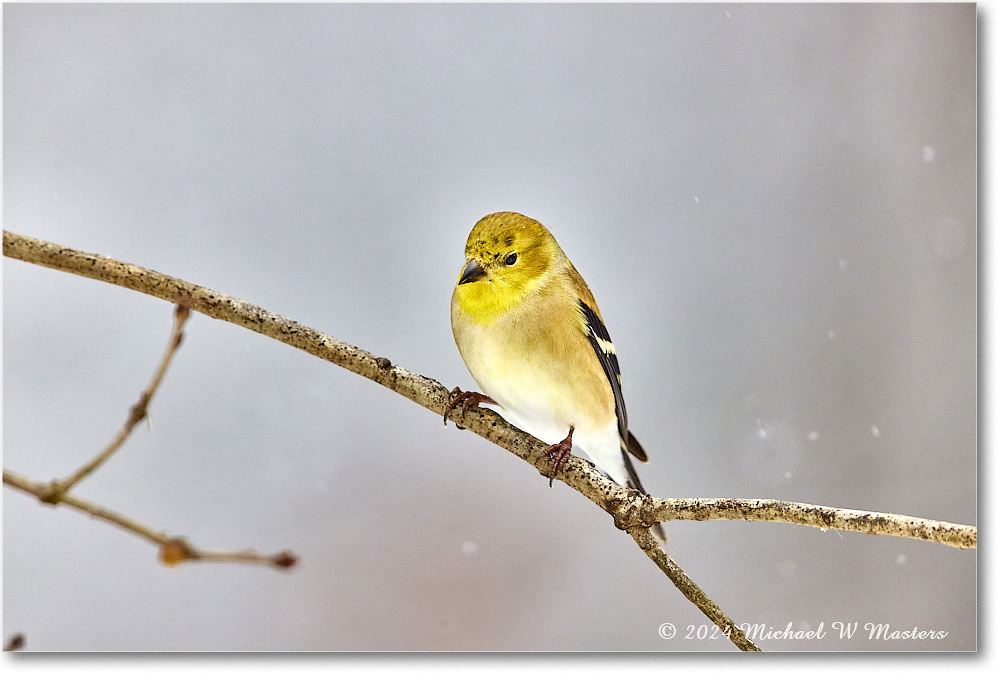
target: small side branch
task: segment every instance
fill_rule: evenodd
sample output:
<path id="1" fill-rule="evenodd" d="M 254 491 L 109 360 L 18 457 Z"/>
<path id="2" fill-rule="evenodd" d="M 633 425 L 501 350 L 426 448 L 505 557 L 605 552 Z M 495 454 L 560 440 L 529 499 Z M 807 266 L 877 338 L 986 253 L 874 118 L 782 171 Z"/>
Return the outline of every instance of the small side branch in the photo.
<path id="1" fill-rule="evenodd" d="M 655 499 L 649 509 L 649 518 L 661 522 L 673 520 L 701 521 L 710 520 L 733 520 L 779 522 L 820 528 L 918 539 L 962 549 L 977 548 L 977 528 L 973 526 L 889 513 L 874 512 L 768 499 L 700 498 L 680 499 Z"/>
<path id="2" fill-rule="evenodd" d="M 742 651 L 760 651 L 760 649 L 704 592 L 662 548 L 648 528 L 642 527 L 629 528 L 628 532 L 647 555 L 688 599 L 694 604 Z"/>
<path id="3" fill-rule="evenodd" d="M 135 426 L 147 416 L 148 406 L 159 386 L 183 338 L 183 327 L 190 314 L 190 310 L 181 304 L 175 307 L 173 326 L 168 344 L 150 382 L 141 394 L 138 402 L 131 407 L 126 422 L 104 450 L 65 479 L 52 481 L 49 494 L 43 500 L 51 503 L 57 503 L 66 492 L 97 469 L 118 450 L 131 433 Z"/>
<path id="4" fill-rule="evenodd" d="M 81 499 L 72 494 L 65 493 L 58 502 L 120 527 L 125 530 L 158 546 L 160 559 L 164 564 L 172 566 L 184 561 L 191 560 L 230 562 L 245 562 L 261 564 L 282 568 L 292 567 L 296 561 L 294 554 L 286 551 L 271 555 L 264 555 L 249 551 L 231 553 L 206 551 L 191 546 L 185 539 L 155 530 L 128 517 L 86 500 Z M 4 484 L 33 496 L 46 503 L 52 503 L 48 498 L 51 492 L 49 484 L 38 482 L 4 469 L 3 474 Z"/>
<path id="5" fill-rule="evenodd" d="M 189 307 L 179 304 L 175 308 L 173 325 L 167 346 L 149 383 L 140 396 L 138 402 L 131 407 L 126 422 L 107 446 L 93 458 L 65 479 L 42 483 L 6 470 L 3 471 L 3 482 L 50 505 L 65 504 L 99 519 L 110 522 L 159 546 L 159 559 L 164 565 L 172 566 L 188 560 L 255 563 L 284 568 L 294 566 L 297 557 L 287 551 L 272 555 L 261 555 L 251 550 L 238 552 L 221 552 L 205 551 L 191 546 L 185 539 L 154 530 L 130 518 L 70 494 L 70 489 L 103 465 L 122 445 L 139 422 L 146 418 L 149 405 L 183 339 L 183 328 L 190 314 Z"/>

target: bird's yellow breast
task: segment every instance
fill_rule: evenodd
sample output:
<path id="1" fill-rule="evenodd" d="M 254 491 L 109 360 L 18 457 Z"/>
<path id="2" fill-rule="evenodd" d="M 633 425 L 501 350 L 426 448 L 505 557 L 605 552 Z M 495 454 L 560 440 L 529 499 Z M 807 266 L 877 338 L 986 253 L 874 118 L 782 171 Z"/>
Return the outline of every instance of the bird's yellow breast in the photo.
<path id="1" fill-rule="evenodd" d="M 452 301 L 452 324 L 456 343 L 472 375 L 481 388 L 505 409 L 522 419 L 549 419 L 565 434 L 570 426 L 602 426 L 615 421 L 614 397 L 599 362 L 586 336 L 584 322 L 571 288 L 565 284 L 544 284 L 512 306 L 494 301 L 485 290 L 474 287 L 487 285 L 477 282 L 457 286 Z"/>

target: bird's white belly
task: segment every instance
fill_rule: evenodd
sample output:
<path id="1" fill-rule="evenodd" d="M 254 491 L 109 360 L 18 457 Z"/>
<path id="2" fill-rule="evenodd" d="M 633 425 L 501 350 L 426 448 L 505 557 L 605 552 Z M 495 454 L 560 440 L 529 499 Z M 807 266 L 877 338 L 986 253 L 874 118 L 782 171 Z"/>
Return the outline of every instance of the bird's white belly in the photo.
<path id="1" fill-rule="evenodd" d="M 465 360 L 479 365 L 470 372 L 480 387 L 502 407 L 501 415 L 514 425 L 550 445 L 559 442 L 567 436 L 570 426 L 574 427 L 573 446 L 575 450 L 583 451 L 597 466 L 619 484 L 626 485 L 628 478 L 621 452 L 617 421 L 614 416 L 604 424 L 594 425 L 579 408 L 564 380 L 558 376 L 557 369 L 550 368 L 544 363 L 510 357 L 517 351 L 492 339 L 489 331 L 483 331 L 466 348 L 479 351 L 477 358 Z"/>

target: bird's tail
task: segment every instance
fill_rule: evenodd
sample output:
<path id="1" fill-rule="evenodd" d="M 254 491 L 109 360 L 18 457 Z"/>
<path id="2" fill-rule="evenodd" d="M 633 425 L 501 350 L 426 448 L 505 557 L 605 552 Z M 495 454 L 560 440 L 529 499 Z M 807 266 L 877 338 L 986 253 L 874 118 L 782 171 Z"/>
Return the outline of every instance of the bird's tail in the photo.
<path id="1" fill-rule="evenodd" d="M 649 495 L 649 494 L 642 485 L 628 452 L 623 449 L 622 454 L 623 460 L 629 477 L 628 486 L 637 490 L 644 494 Z M 667 538 L 664 529 L 660 523 L 656 523 L 650 529 L 651 531 L 661 543 L 666 544 Z M 630 432 L 629 437 L 630 445 L 634 438 Z"/>

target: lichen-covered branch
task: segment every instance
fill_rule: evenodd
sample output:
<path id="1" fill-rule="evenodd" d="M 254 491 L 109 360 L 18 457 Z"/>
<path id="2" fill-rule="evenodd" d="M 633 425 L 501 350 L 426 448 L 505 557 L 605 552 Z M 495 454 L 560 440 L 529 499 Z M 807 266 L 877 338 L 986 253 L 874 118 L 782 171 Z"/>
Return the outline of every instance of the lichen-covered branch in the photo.
<path id="1" fill-rule="evenodd" d="M 875 535 L 887 535 L 924 540 L 962 549 L 977 548 L 977 528 L 973 526 L 889 513 L 874 512 L 768 499 L 687 498 L 683 499 L 655 499 L 651 509 L 654 519 L 663 522 L 670 520 L 702 521 L 707 520 L 736 520 L 777 522 L 810 526 L 815 528 L 857 532 Z"/>
<path id="2" fill-rule="evenodd" d="M 449 400 L 448 389 L 435 380 L 405 370 L 380 357 L 291 320 L 235 298 L 145 268 L 4 231 L 4 255 L 129 288 L 182 305 L 207 316 L 240 325 L 331 362 L 378 383 L 441 415 Z M 885 514 L 856 515 L 864 512 L 832 508 L 840 517 L 823 515 L 828 508 L 801 504 L 799 509 L 763 507 L 767 500 L 659 500 L 615 484 L 582 459 L 572 456 L 557 477 L 609 513 L 618 528 L 628 531 L 647 554 L 676 584 L 683 573 L 658 545 L 652 545 L 643 533 L 656 522 L 671 520 L 744 519 L 802 523 L 830 529 L 842 529 L 917 538 L 960 547 L 976 547 L 975 527 L 928 521 Z M 547 476 L 551 465 L 543 453 L 547 445 L 513 427 L 492 411 L 473 407 L 465 416 L 459 408 L 448 413 L 448 418 L 519 456 Z M 720 627 L 733 623 L 691 581 L 686 591 L 679 583 L 678 588 Z M 734 643 L 747 650 L 753 645 L 738 633 L 726 631 Z"/>

